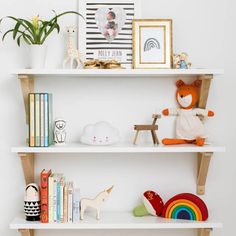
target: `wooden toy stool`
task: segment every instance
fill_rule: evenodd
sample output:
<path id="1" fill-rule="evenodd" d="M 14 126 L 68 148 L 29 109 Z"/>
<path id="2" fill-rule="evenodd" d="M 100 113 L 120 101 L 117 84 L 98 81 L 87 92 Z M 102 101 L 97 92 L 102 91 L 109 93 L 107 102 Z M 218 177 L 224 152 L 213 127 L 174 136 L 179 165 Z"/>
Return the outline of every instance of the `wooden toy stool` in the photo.
<path id="1" fill-rule="evenodd" d="M 158 129 L 158 125 L 156 125 L 157 119 L 161 118 L 161 115 L 155 114 L 154 113 L 152 117 L 153 119 L 153 123 L 150 125 L 136 125 L 134 126 L 134 130 L 136 130 L 136 134 L 134 139 L 133 144 L 137 144 L 136 143 L 138 136 L 139 132 L 142 131 L 151 131 L 153 142 L 155 144 L 159 144 L 159 142 L 156 132 Z"/>

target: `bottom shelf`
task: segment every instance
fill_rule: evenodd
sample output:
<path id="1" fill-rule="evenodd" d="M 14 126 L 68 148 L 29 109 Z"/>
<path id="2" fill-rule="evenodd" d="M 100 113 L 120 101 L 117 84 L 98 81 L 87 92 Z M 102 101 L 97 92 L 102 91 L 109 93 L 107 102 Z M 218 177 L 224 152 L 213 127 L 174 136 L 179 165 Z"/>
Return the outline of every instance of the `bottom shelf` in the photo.
<path id="1" fill-rule="evenodd" d="M 12 229 L 88 229 L 149 229 L 207 229 L 222 228 L 222 223 L 220 223 L 211 219 L 207 221 L 203 222 L 190 221 L 184 220 L 178 220 L 166 219 L 158 217 L 151 216 L 139 217 L 134 217 L 131 213 L 127 212 L 101 212 L 101 220 L 97 221 L 95 218 L 95 214 L 86 214 L 84 220 L 77 223 L 63 223 L 59 224 L 55 223 L 49 223 L 45 224 L 38 222 L 30 222 L 25 220 L 24 215 L 17 217 L 11 222 L 10 227 Z"/>

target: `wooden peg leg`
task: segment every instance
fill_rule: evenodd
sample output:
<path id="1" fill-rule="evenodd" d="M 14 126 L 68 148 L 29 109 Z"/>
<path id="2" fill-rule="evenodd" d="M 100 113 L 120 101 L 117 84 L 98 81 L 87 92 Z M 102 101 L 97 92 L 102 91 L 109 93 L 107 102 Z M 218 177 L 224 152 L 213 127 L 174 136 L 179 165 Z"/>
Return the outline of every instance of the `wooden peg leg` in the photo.
<path id="1" fill-rule="evenodd" d="M 156 144 L 155 131 L 151 130 L 152 137 L 154 145 L 155 144 Z"/>
<path id="2" fill-rule="evenodd" d="M 155 131 L 153 131 L 156 143 L 157 144 L 159 144 L 159 141 L 157 135 Z"/>
<path id="3" fill-rule="evenodd" d="M 20 232 L 21 236 L 34 236 L 34 230 L 30 229 L 19 229 L 19 234 Z"/>
<path id="4" fill-rule="evenodd" d="M 207 177 L 208 171 L 209 166 L 211 158 L 213 154 L 214 153 L 199 153 L 198 156 L 198 169 L 197 186 L 197 194 L 202 195 L 205 193 L 205 185 Z"/>
<path id="5" fill-rule="evenodd" d="M 33 183 L 34 181 L 34 154 L 32 153 L 20 153 L 18 154 L 21 159 L 22 168 L 24 173 L 25 181 L 26 185 L 30 183 Z"/>
<path id="6" fill-rule="evenodd" d="M 211 229 L 205 228 L 203 229 L 199 229 L 198 234 L 198 236 L 209 236 L 211 231 Z"/>
<path id="7" fill-rule="evenodd" d="M 137 139 L 138 137 L 139 131 L 139 129 L 136 133 L 133 143 L 134 144 L 136 144 Z"/>

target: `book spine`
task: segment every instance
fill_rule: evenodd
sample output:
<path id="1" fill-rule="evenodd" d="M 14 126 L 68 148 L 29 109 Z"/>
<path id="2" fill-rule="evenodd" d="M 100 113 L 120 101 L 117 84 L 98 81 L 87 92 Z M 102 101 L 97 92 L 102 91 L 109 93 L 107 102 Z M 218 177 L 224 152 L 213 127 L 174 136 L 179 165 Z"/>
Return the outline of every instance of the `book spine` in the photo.
<path id="1" fill-rule="evenodd" d="M 53 143 L 53 135 L 54 137 L 53 132 L 53 106 L 52 108 L 53 104 L 53 98 L 52 94 L 49 94 L 48 97 L 48 114 L 49 112 L 48 116 L 49 132 L 49 145 L 52 145 Z"/>
<path id="2" fill-rule="evenodd" d="M 41 173 L 40 184 L 41 205 L 41 222 L 44 223 L 48 223 L 48 179 L 50 172 L 45 172 L 44 169 Z"/>
<path id="3" fill-rule="evenodd" d="M 53 181 L 53 222 L 56 223 L 57 221 L 57 180 L 56 176 L 54 176 Z"/>
<path id="4" fill-rule="evenodd" d="M 80 190 L 78 189 L 74 189 L 73 198 L 73 222 L 78 223 L 80 220 Z"/>
<path id="5" fill-rule="evenodd" d="M 73 188 L 71 184 L 68 190 L 68 223 L 73 223 Z"/>
<path id="6" fill-rule="evenodd" d="M 60 178 L 58 178 L 57 181 L 57 192 L 56 195 L 57 193 L 56 199 L 57 197 L 56 209 L 57 219 L 57 223 L 60 223 Z"/>
<path id="7" fill-rule="evenodd" d="M 45 119 L 44 124 L 45 122 L 44 126 L 44 130 L 45 128 L 44 133 L 45 138 L 44 142 L 44 146 L 47 147 L 49 146 L 49 122 L 48 124 L 49 114 L 48 99 L 48 94 L 44 94 L 44 115 Z"/>
<path id="8" fill-rule="evenodd" d="M 36 145 L 34 146 L 39 147 L 40 147 L 40 94 L 35 94 L 35 131 L 36 141 Z"/>
<path id="9" fill-rule="evenodd" d="M 49 214 L 48 212 L 49 216 L 49 223 L 53 223 L 53 175 L 51 175 L 49 176 L 48 185 L 48 208 Z"/>
<path id="10" fill-rule="evenodd" d="M 45 121 L 44 114 L 44 94 L 40 94 L 40 107 L 41 105 L 40 109 L 41 113 L 40 126 L 40 135 L 41 137 L 40 142 L 40 146 L 42 147 L 46 146 L 44 144 L 44 129 L 45 131 L 44 124 L 44 119 Z"/>
<path id="11" fill-rule="evenodd" d="M 35 112 L 34 106 L 35 102 L 34 103 L 35 97 L 34 99 L 34 94 L 29 94 L 29 100 L 28 98 L 29 104 L 28 103 L 29 109 L 29 123 L 28 121 L 29 125 L 29 145 L 30 147 L 34 147 L 35 145 L 35 125 L 34 120 L 35 122 L 35 116 L 34 112 Z"/>
<path id="12" fill-rule="evenodd" d="M 67 223 L 68 221 L 68 185 L 66 184 L 64 188 L 64 198 L 63 202 L 64 210 L 63 208 L 64 216 L 64 223 Z"/>
<path id="13" fill-rule="evenodd" d="M 64 180 L 65 179 L 61 178 L 60 185 L 60 223 L 63 223 L 64 221 Z"/>

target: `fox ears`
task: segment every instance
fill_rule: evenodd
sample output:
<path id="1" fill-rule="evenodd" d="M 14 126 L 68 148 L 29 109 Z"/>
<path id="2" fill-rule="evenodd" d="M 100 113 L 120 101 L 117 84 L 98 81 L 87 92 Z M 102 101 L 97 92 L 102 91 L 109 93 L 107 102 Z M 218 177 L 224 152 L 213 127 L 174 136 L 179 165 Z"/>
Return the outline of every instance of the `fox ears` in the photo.
<path id="1" fill-rule="evenodd" d="M 191 84 L 194 86 L 198 88 L 202 87 L 201 86 L 201 80 L 196 80 Z M 176 83 L 177 88 L 179 88 L 185 85 L 186 85 L 184 81 L 182 80 L 178 80 Z"/>

